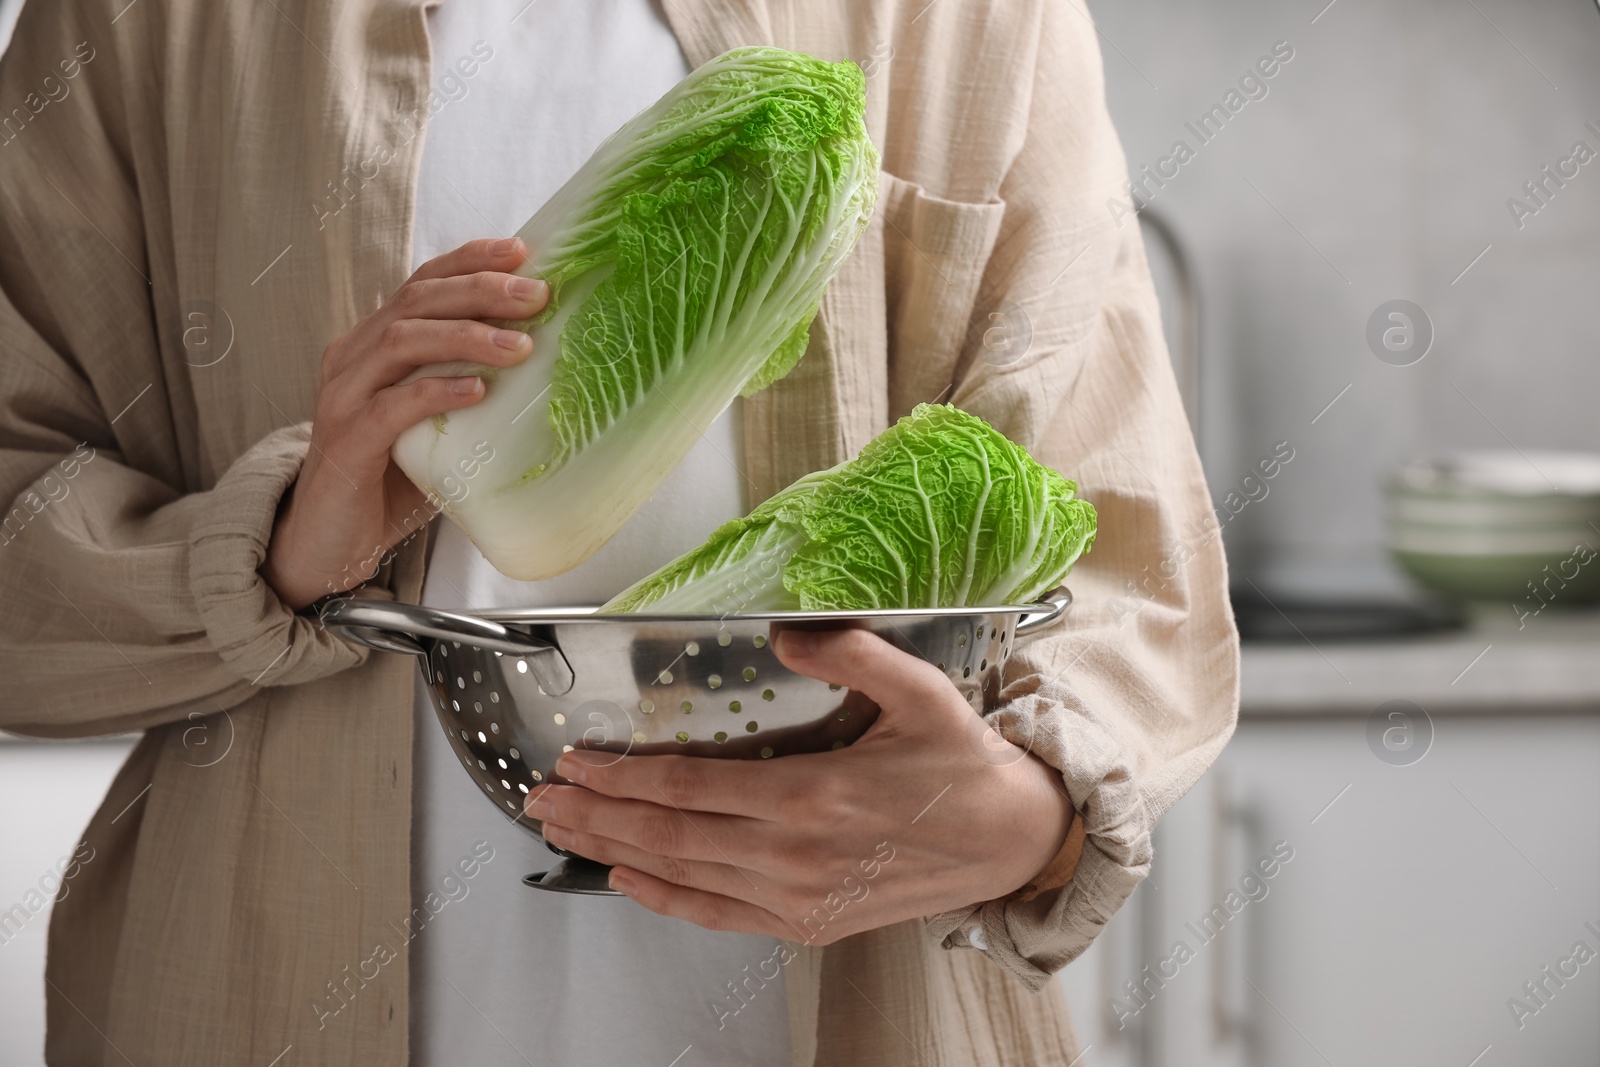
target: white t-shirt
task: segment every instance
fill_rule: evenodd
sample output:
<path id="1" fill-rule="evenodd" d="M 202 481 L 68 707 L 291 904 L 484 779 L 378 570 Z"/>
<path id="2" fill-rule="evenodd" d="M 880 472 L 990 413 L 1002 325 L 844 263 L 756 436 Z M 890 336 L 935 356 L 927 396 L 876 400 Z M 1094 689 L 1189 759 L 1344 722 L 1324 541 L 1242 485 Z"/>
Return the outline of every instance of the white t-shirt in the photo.
<path id="1" fill-rule="evenodd" d="M 521 1063 L 570 1066 L 680 1063 L 680 1067 L 788 1067 L 787 1000 L 780 975 L 730 1018 L 731 986 L 773 955 L 775 939 L 714 932 L 651 913 L 625 899 L 556 894 L 524 887 L 523 875 L 550 867 L 557 857 L 483 798 L 445 741 L 419 677 L 416 700 L 412 897 L 419 903 L 430 893 L 452 897 L 411 942 L 411 1062 L 418 1067 Z M 421 162 L 414 237 L 416 265 L 473 238 L 510 235 L 581 165 L 604 138 L 688 74 L 685 58 L 659 10 L 645 0 L 448 0 L 428 12 L 437 98 L 445 100 L 429 121 Z M 516 582 L 496 572 L 450 521 L 439 522 L 422 600 L 433 607 L 481 609 L 600 603 L 659 565 L 702 542 L 720 523 L 743 512 L 736 409 L 719 420 L 638 514 L 589 561 L 563 576 L 539 583 Z M 444 879 L 481 842 L 489 842 L 494 856 L 470 881 Z"/>

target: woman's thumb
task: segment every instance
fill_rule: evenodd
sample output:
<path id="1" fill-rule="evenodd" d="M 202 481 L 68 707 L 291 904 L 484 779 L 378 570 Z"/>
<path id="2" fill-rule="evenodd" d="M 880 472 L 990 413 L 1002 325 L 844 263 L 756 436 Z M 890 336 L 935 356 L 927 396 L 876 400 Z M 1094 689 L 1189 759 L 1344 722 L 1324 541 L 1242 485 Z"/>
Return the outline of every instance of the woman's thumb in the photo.
<path id="1" fill-rule="evenodd" d="M 818 631 L 784 629 L 774 638 L 774 649 L 782 663 L 797 673 L 862 693 L 890 712 L 900 707 L 915 707 L 948 694 L 949 682 L 937 667 L 890 644 L 881 637 L 861 628 Z"/>

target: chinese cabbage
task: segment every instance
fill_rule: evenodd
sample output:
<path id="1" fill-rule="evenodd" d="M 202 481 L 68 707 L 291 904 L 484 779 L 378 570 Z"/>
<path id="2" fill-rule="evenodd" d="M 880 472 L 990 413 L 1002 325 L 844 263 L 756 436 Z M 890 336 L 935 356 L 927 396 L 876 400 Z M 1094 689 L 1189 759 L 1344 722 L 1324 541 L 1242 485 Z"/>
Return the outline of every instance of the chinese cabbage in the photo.
<path id="1" fill-rule="evenodd" d="M 397 464 L 455 520 L 494 566 L 514 579 L 550 578 L 582 562 L 617 531 L 741 392 L 748 395 L 783 377 L 803 355 L 824 289 L 867 225 L 877 193 L 878 157 L 863 124 L 865 89 L 861 68 L 771 48 L 741 48 L 711 60 L 611 137 L 519 232 L 531 254 L 519 272 L 550 283 L 550 304 L 537 318 L 507 325 L 532 335 L 535 354 L 518 366 L 496 370 L 464 363 L 429 366 L 419 374 L 480 374 L 488 386 L 480 403 L 418 424 L 402 434 L 392 451 Z"/>
<path id="2" fill-rule="evenodd" d="M 798 480 L 742 518 L 725 523 L 699 548 L 676 559 L 613 598 L 601 611 L 612 613 L 729 614 L 769 611 L 861 610 L 1026 604 L 1057 586 L 1094 540 L 1097 516 L 1091 504 L 1076 497 L 1076 484 L 1040 463 L 981 419 L 946 405 L 922 405 L 866 446 L 858 458 Z"/>

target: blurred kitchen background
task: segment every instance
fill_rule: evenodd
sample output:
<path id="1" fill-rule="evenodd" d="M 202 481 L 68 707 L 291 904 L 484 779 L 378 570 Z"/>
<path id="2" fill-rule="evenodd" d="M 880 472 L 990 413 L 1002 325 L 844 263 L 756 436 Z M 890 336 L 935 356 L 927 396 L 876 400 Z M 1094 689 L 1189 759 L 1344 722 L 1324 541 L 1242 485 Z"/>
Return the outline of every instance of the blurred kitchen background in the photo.
<path id="1" fill-rule="evenodd" d="M 1593 0 L 1312 0 L 1273 4 L 1263 0 L 1090 0 L 1101 35 L 1110 102 L 1132 169 L 1155 164 L 1182 138 L 1197 155 L 1150 200 L 1187 242 L 1203 297 L 1202 445 L 1218 498 L 1281 440 L 1296 448 L 1296 460 L 1273 482 L 1271 502 L 1247 508 L 1227 531 L 1235 571 L 1267 587 L 1323 592 L 1394 591 L 1401 581 L 1386 557 L 1380 482 L 1401 460 L 1464 447 L 1594 450 L 1600 443 L 1600 316 L 1600 165 L 1586 166 L 1519 228 L 1506 204 L 1514 196 L 1537 208 L 1522 188 L 1584 141 L 1599 152 L 1600 66 L 1600 13 Z M 1396 298 L 1420 304 L 1435 325 L 1434 349 L 1414 367 L 1395 367 L 1374 358 L 1365 338 L 1370 314 Z M 1202 146 L 1188 129 L 1280 41 L 1295 55 L 1210 143 Z M 1347 385 L 1351 389 L 1312 425 Z"/>
<path id="2" fill-rule="evenodd" d="M 1600 1062 L 1600 963 L 1576 963 L 1600 942 L 1600 622 L 1585 602 L 1596 578 L 1578 563 L 1600 546 L 1596 467 L 1600 450 L 1600 161 L 1576 163 L 1576 143 L 1600 153 L 1600 13 L 1593 0 L 1087 0 L 1101 36 L 1111 109 L 1148 207 L 1144 224 L 1175 360 L 1186 363 L 1185 272 L 1199 308 L 1198 437 L 1225 534 L 1242 630 L 1271 640 L 1246 641 L 1240 729 L 1221 762 L 1160 826 L 1152 875 L 1091 951 L 1063 973 L 1088 1064 L 1104 1067 L 1399 1067 L 1412 1065 L 1590 1067 Z M 1393 506 L 1384 487 L 1410 461 L 1487 448 L 1494 471 L 1476 485 L 1420 476 Z M 1421 588 L 1392 559 L 1396 539 L 1478 594 L 1471 604 Z M 1295 457 L 1271 479 L 1244 480 L 1285 442 Z M 1195 127 L 1235 89 L 1223 130 Z M 1181 139 L 1195 152 L 1187 162 L 1155 170 Z M 1293 51 L 1268 80 L 1255 65 Z M 1190 269 L 1181 271 L 1161 231 L 1170 231 Z"/>
<path id="3" fill-rule="evenodd" d="M 1087 0 L 1102 39 L 1109 97 L 1132 168 L 1145 183 L 1144 225 L 1176 359 L 1199 364 L 1193 378 L 1200 445 L 1224 529 L 1245 630 L 1243 711 L 1237 736 L 1216 770 L 1161 824 L 1152 878 L 1061 981 L 1070 998 L 1088 1064 L 1102 1067 L 1592 1067 L 1600 1061 L 1600 619 L 1584 602 L 1580 545 L 1600 550 L 1600 463 L 1547 452 L 1600 453 L 1600 158 L 1579 164 L 1575 145 L 1600 153 L 1600 11 L 1593 0 Z M 49 885 L 126 750 L 121 740 L 67 746 L 0 738 L 0 911 Z M 40 1041 L 45 913 L 33 914 L 14 932 L 0 921 L 0 1063 L 34 1064 Z M 1413 481 L 1419 529 L 1393 530 L 1384 487 L 1405 462 L 1478 448 L 1498 451 L 1503 468 L 1480 482 L 1443 475 Z M 1464 582 L 1492 577 L 1510 589 L 1470 603 L 1426 591 L 1395 564 L 1388 546 L 1396 535 L 1434 546 Z M 1229 117 L 1220 132 L 1194 132 L 1219 104 Z M 1259 462 L 1293 450 L 1271 479 L 1261 478 Z M 19 4 L 0 0 L 0 42 Z M 1191 285 L 1199 338 L 1191 339 L 1185 287 Z M 1458 572 L 1479 553 L 1490 571 Z M 1560 574 L 1527 563 L 1543 551 Z"/>

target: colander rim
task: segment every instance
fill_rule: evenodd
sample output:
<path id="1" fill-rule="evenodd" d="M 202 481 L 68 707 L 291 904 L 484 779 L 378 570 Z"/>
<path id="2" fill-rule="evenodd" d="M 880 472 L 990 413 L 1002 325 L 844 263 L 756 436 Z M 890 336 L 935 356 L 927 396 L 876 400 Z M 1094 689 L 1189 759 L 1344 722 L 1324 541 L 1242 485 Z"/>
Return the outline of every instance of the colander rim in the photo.
<path id="1" fill-rule="evenodd" d="M 1001 614 L 1023 616 L 1062 611 L 1060 604 L 1043 599 L 1026 605 L 981 606 L 833 611 L 790 611 L 712 614 L 659 614 L 637 613 L 600 615 L 596 606 L 548 607 L 533 609 L 452 609 L 455 614 L 476 617 L 504 624 L 533 625 L 627 623 L 631 624 L 648 623 L 791 622 L 833 622 L 890 618 L 901 619 L 983 616 Z M 1070 607 L 1071 593 L 1062 588 L 1047 595 L 1063 597 Z"/>

